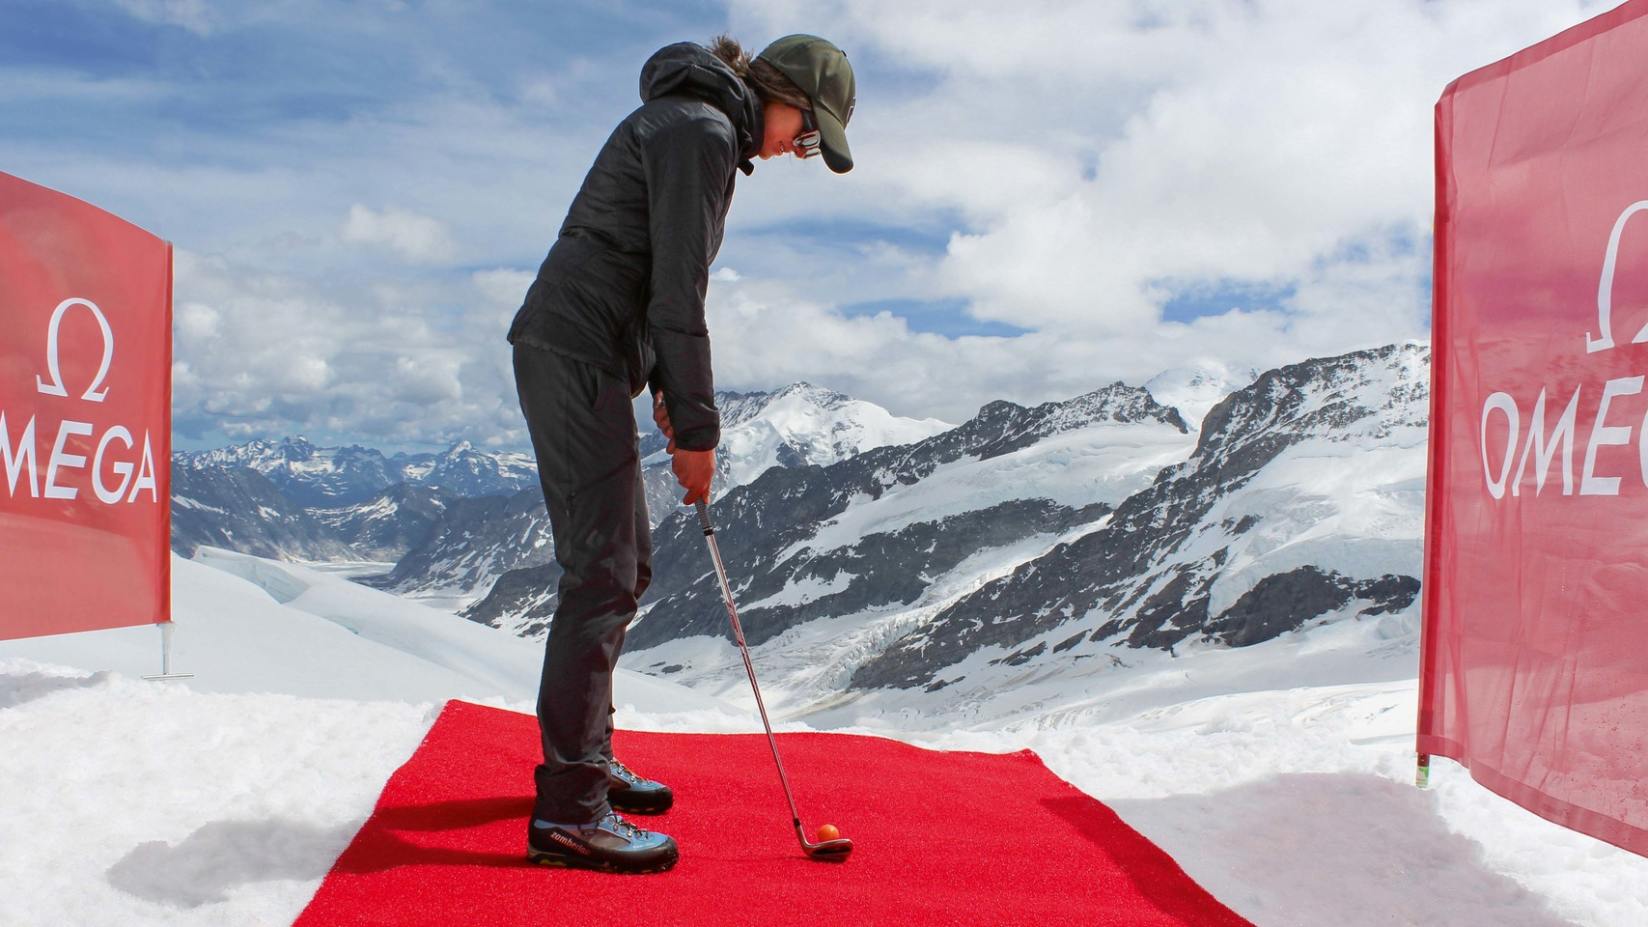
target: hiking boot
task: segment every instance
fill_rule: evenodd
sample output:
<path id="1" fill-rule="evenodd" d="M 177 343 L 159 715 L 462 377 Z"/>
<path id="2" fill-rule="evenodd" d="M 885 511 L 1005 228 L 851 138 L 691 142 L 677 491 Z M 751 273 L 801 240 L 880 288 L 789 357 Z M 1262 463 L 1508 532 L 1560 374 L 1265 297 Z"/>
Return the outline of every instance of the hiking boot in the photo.
<path id="1" fill-rule="evenodd" d="M 636 827 L 615 813 L 610 812 L 597 822 L 583 825 L 553 823 L 534 818 L 530 824 L 527 857 L 529 861 L 546 866 L 582 868 L 621 873 L 662 872 L 672 867 L 678 859 L 677 845 L 670 836 Z"/>
<path id="2" fill-rule="evenodd" d="M 632 813 L 647 814 L 661 813 L 669 809 L 673 802 L 673 795 L 668 787 L 659 782 L 639 776 L 614 758 L 609 764 L 608 801 L 614 809 Z"/>

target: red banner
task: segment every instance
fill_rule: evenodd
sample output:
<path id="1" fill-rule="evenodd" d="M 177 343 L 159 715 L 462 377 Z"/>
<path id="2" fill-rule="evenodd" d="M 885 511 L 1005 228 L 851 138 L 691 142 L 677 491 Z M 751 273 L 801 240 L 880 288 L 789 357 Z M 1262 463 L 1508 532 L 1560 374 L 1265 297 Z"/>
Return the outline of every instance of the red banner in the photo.
<path id="1" fill-rule="evenodd" d="M 169 501 L 171 320 L 171 252 L 168 243 L 110 214 L 72 198 L 0 172 L 0 639 L 170 621 Z"/>
<path id="2" fill-rule="evenodd" d="M 1418 751 L 1463 762 L 1481 784 L 1553 821 L 1648 856 L 1648 388 L 1648 31 L 1648 0 L 1636 0 L 1452 83 L 1437 103 L 1433 374 Z"/>

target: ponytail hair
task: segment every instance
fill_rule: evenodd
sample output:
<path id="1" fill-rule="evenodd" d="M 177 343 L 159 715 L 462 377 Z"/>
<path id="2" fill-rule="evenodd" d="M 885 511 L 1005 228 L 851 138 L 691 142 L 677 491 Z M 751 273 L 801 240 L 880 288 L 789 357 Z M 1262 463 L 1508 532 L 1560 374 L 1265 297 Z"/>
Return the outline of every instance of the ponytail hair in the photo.
<path id="1" fill-rule="evenodd" d="M 812 110 L 812 101 L 789 78 L 768 62 L 759 58 L 752 58 L 735 39 L 724 33 L 712 39 L 709 50 L 726 64 L 763 101 L 778 101 L 805 111 Z"/>

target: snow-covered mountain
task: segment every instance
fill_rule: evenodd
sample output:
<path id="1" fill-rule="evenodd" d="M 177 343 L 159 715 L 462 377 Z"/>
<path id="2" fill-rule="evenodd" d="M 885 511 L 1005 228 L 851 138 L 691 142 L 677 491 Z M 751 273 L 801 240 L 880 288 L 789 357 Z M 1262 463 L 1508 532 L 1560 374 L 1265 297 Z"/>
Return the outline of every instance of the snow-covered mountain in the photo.
<path id="1" fill-rule="evenodd" d="M 200 545 L 235 547 L 261 556 L 278 557 L 314 553 L 321 559 L 343 558 L 347 553 L 347 544 L 318 530 L 272 481 L 257 471 L 241 467 L 187 467 L 174 464 L 171 476 L 171 548 L 183 556 L 191 556 Z"/>
<path id="2" fill-rule="evenodd" d="M 723 420 L 722 440 L 717 450 L 716 497 L 772 468 L 827 465 L 868 449 L 932 434 L 950 427 L 941 421 L 901 419 L 874 405 L 802 382 L 775 391 L 754 393 L 718 392 L 717 401 Z M 553 556 L 552 535 L 540 487 L 534 485 L 506 499 L 475 500 L 450 507 L 420 542 L 405 553 L 391 574 L 366 581 L 398 593 L 440 597 L 461 606 L 492 590 L 494 580 L 512 570 L 550 564 Z M 680 509 L 681 490 L 652 420 L 643 418 L 637 425 L 658 447 L 642 461 L 649 515 L 654 524 Z"/>
<path id="3" fill-rule="evenodd" d="M 257 472 L 278 487 L 294 505 L 330 505 L 360 501 L 400 481 L 392 464 L 377 450 L 354 445 L 328 448 L 318 447 L 301 436 L 274 441 L 257 441 L 204 451 L 174 453 L 174 467 L 198 471 L 223 471 L 244 468 Z"/>
<path id="4" fill-rule="evenodd" d="M 1236 368 L 1216 359 L 1204 358 L 1194 363 L 1164 371 L 1147 381 L 1144 386 L 1158 401 L 1179 411 L 1186 421 L 1197 427 L 1213 407 L 1231 393 L 1250 384 L 1262 373 L 1257 368 Z"/>
<path id="5" fill-rule="evenodd" d="M 358 581 L 384 590 L 465 605 L 489 590 L 497 577 L 511 570 L 546 564 L 553 558 L 553 538 L 541 490 L 535 487 L 507 496 L 489 496 L 455 500 L 430 527 L 420 542 L 410 547 L 387 574 L 362 578 Z"/>
<path id="6" fill-rule="evenodd" d="M 1114 653 L 1118 647 L 1171 649 L 1188 641 L 1248 646 L 1354 607 L 1356 616 L 1403 611 L 1416 600 L 1419 584 L 1428 400 L 1428 347 L 1409 344 L 1306 362 L 1268 372 L 1214 406 L 1204 421 L 1191 458 L 1162 472 L 1151 486 L 1123 502 L 1103 526 L 1050 550 L 956 601 L 852 671 L 852 686 L 943 689 L 993 665 L 1045 668 Z M 999 684 L 1000 673 L 984 672 L 985 685 Z"/>
<path id="7" fill-rule="evenodd" d="M 771 467 L 826 466 L 873 448 L 913 443 L 954 427 L 937 419 L 916 419 L 894 416 L 881 406 L 801 381 L 774 391 L 750 392 L 717 391 L 717 403 L 722 419 L 722 436 L 716 452 L 717 471 L 712 490 L 712 500 L 754 480 Z M 642 421 L 642 460 L 649 512 L 654 526 L 679 508 L 684 492 L 672 474 L 664 438 L 649 421 Z"/>
<path id="8" fill-rule="evenodd" d="M 776 703 L 792 716 L 836 716 L 876 704 L 940 715 L 1039 684 L 1054 693 L 1074 675 L 1141 661 L 1141 654 L 1250 646 L 1319 624 L 1399 616 L 1397 630 L 1411 624 L 1418 585 L 1428 385 L 1428 349 L 1411 343 L 1306 362 L 1267 372 L 1215 405 L 1196 432 L 1144 390 L 1117 385 L 1071 401 L 1031 409 L 995 402 L 963 426 L 913 445 L 875 450 L 828 467 L 777 470 L 733 491 L 712 508 L 748 639 L 775 673 Z M 697 524 L 681 513 L 655 531 L 653 585 L 626 640 L 625 664 L 701 686 L 720 687 L 743 670 L 726 645 L 725 617 Z M 542 634 L 554 604 L 554 565 L 507 574 L 467 616 L 521 633 Z"/>
<path id="9" fill-rule="evenodd" d="M 290 560 L 398 562 L 410 551 L 442 532 L 440 525 L 449 506 L 463 499 L 537 492 L 536 467 L 528 454 L 483 452 L 462 441 L 440 454 L 398 454 L 387 458 L 378 450 L 357 446 L 321 448 L 299 437 L 270 442 L 258 441 L 213 450 L 174 453 L 172 467 L 172 549 L 187 557 L 203 544 Z"/>
<path id="10" fill-rule="evenodd" d="M 487 452 L 477 449 L 469 441 L 459 441 L 440 454 L 397 454 L 389 459 L 406 482 L 440 488 L 464 497 L 510 494 L 537 484 L 538 476 L 536 462 L 532 454 L 506 451 Z"/>
<path id="11" fill-rule="evenodd" d="M 833 685 L 818 698 L 854 691 L 990 686 L 1002 667 L 1062 667 L 1125 647 L 1170 649 L 1202 641 L 1238 646 L 1265 640 L 1357 602 L 1363 612 L 1400 611 L 1414 598 L 1427 388 L 1424 347 L 1407 345 L 1302 363 L 1267 373 L 1218 401 L 1196 429 L 1147 390 L 1118 383 L 1074 399 L 1032 408 L 996 401 L 960 427 L 897 420 L 875 407 L 802 383 L 769 394 L 724 394 L 723 490 L 712 506 L 751 642 L 761 644 L 817 620 L 853 630 L 851 651 L 822 663 Z M 383 532 L 391 540 L 410 538 L 393 572 L 365 581 L 394 592 L 445 598 L 472 620 L 534 638 L 545 635 L 559 577 L 541 497 L 535 486 L 509 498 L 430 499 L 416 525 Z M 653 581 L 627 643 L 629 653 L 661 647 L 652 667 L 690 666 L 667 653 L 670 642 L 726 634 L 701 537 L 660 452 L 648 470 L 670 487 L 654 533 Z M 1156 377 L 1157 385 L 1188 407 L 1228 389 L 1241 375 L 1205 364 Z M 924 433 L 915 441 L 870 447 L 865 444 Z M 333 513 L 331 525 L 352 525 L 343 510 Z"/>
<path id="12" fill-rule="evenodd" d="M 410 483 L 398 483 L 357 504 L 308 508 L 306 512 L 311 521 L 328 529 L 335 535 L 349 541 L 349 556 L 342 559 L 385 561 L 397 560 L 408 549 L 419 544 L 445 519 L 450 508 L 471 501 L 440 488 Z"/>
<path id="13" fill-rule="evenodd" d="M 722 466 L 728 487 L 747 484 L 773 466 L 826 466 L 875 447 L 915 443 L 954 426 L 936 419 L 915 419 L 896 417 L 880 406 L 802 381 L 772 392 L 719 394 L 718 401 L 724 420 L 722 439 L 718 450 L 727 458 Z M 660 449 L 645 458 L 644 464 L 667 462 L 667 454 Z"/>
<path id="14" fill-rule="evenodd" d="M 1100 521 L 1114 504 L 1148 484 L 1158 469 L 1187 455 L 1194 440 L 1179 414 L 1158 404 L 1145 391 L 1118 383 L 1073 399 L 1029 408 L 1003 401 L 988 404 L 968 423 L 913 443 L 875 448 L 825 466 L 774 467 L 712 504 L 727 565 L 740 579 L 749 640 L 762 641 L 805 621 L 863 611 L 907 608 L 952 576 L 974 577 L 1005 550 L 1029 557 L 1068 532 Z M 639 649 L 694 634 L 718 634 L 723 617 L 695 518 L 681 509 L 655 528 L 652 586 L 644 600 L 650 611 L 630 629 L 627 648 Z M 541 636 L 554 609 L 558 568 L 553 564 L 503 575 L 490 594 L 464 613 L 473 620 Z"/>
<path id="15" fill-rule="evenodd" d="M 405 483 L 439 488 L 459 496 L 511 494 L 536 483 L 536 467 L 531 455 L 513 452 L 490 453 L 478 450 L 466 441 L 459 441 L 442 453 L 396 454 L 388 458 L 376 449 L 353 445 L 341 447 L 318 447 L 301 436 L 273 441 L 256 441 L 217 449 L 174 454 L 174 466 L 194 470 L 252 469 L 266 477 L 297 506 L 340 506 L 368 500 L 390 486 Z"/>
<path id="16" fill-rule="evenodd" d="M 188 557 L 201 545 L 304 561 L 376 561 L 394 564 L 393 569 L 360 580 L 382 589 L 463 606 L 489 591 L 497 577 L 511 570 L 548 563 L 552 558 L 551 533 L 533 458 L 528 454 L 483 452 L 462 441 L 440 454 L 385 456 L 364 447 L 318 448 L 301 437 L 174 455 L 174 549 Z M 827 465 L 866 449 L 920 439 L 950 427 L 939 420 L 898 418 L 875 405 L 803 382 L 773 392 L 718 392 L 723 421 L 716 490 L 718 496 L 774 467 Z M 662 437 L 649 419 L 642 419 L 645 486 L 654 523 L 679 509 L 680 488 L 671 470 Z"/>
<path id="17" fill-rule="evenodd" d="M 431 534 L 447 507 L 461 498 L 443 490 L 409 483 L 394 483 L 361 500 L 346 504 L 311 506 L 296 504 L 278 485 L 258 471 L 244 466 L 173 465 L 171 549 L 189 557 L 201 546 L 222 547 L 273 558 L 315 561 L 346 560 L 396 561 Z"/>

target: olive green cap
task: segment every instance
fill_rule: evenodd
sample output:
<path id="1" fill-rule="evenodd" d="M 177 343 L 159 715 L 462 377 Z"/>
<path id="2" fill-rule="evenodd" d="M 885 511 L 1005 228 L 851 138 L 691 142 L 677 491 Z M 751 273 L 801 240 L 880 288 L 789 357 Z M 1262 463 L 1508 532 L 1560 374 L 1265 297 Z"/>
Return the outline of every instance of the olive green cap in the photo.
<path id="1" fill-rule="evenodd" d="M 851 117 L 855 103 L 856 89 L 853 71 L 845 52 L 827 40 L 809 34 L 794 34 L 775 40 L 757 55 L 788 77 L 813 102 L 813 115 L 820 131 L 823 159 L 833 172 L 844 173 L 852 169 L 853 164 L 844 129 Z"/>

